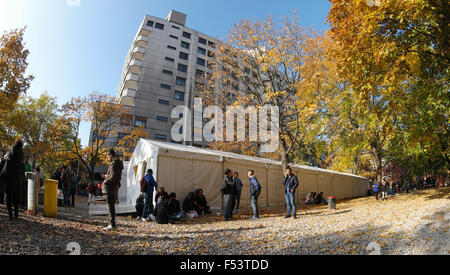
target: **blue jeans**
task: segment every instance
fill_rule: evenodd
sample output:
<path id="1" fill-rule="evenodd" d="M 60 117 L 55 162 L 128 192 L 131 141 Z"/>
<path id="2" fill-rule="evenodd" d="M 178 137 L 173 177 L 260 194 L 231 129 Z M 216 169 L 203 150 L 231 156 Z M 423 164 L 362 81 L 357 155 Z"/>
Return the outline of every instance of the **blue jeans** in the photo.
<path id="1" fill-rule="evenodd" d="M 251 206 L 253 210 L 253 217 L 255 218 L 259 218 L 258 205 L 258 196 L 256 195 L 251 195 L 250 198 L 251 202 Z"/>
<path id="2" fill-rule="evenodd" d="M 293 216 L 296 216 L 296 208 L 295 197 L 295 193 L 294 193 L 288 192 L 290 193 L 285 193 L 286 204 L 287 208 L 287 216 L 290 216 L 291 214 L 291 210 L 292 208 L 292 212 Z"/>
<path id="3" fill-rule="evenodd" d="M 153 197 L 153 193 L 144 193 L 144 206 L 142 214 L 142 218 L 148 218 L 148 217 L 150 213 L 148 212 L 152 212 L 153 206 L 153 201 L 152 203 Z"/>

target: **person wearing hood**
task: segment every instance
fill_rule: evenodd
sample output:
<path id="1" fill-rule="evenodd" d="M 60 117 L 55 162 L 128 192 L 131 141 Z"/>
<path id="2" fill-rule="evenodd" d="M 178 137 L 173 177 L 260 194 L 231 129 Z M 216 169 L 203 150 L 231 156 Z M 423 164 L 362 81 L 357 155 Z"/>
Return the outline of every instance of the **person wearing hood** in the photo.
<path id="1" fill-rule="evenodd" d="M 104 228 L 106 231 L 114 230 L 117 228 L 115 220 L 115 205 L 117 201 L 118 192 L 121 185 L 120 186 L 121 177 L 123 169 L 123 163 L 120 159 L 116 158 L 116 154 L 114 150 L 110 150 L 107 155 L 108 160 L 110 163 L 107 174 L 104 176 L 104 180 L 102 186 L 102 190 L 103 194 L 106 194 L 107 198 L 108 207 L 110 216 L 110 223 L 108 227 Z"/>
<path id="2" fill-rule="evenodd" d="M 23 149 L 23 143 L 19 138 L 14 144 L 10 151 L 6 154 L 5 158 L 5 162 L 3 168 L 0 172 L 0 180 L 6 182 L 7 206 L 10 221 L 11 220 L 18 220 L 20 195 L 21 196 L 23 190 L 22 189 L 25 176 L 24 154 Z M 13 206 L 14 208 L 14 217 L 13 214 Z"/>

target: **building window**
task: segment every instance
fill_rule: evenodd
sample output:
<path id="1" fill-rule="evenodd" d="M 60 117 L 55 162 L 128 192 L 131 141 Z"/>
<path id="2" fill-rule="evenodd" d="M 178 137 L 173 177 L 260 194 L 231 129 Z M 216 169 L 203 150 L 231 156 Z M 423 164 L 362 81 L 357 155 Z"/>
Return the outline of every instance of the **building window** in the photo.
<path id="1" fill-rule="evenodd" d="M 136 117 L 135 122 L 135 127 L 139 127 L 143 126 L 145 128 L 147 124 L 147 119 L 142 117 Z"/>
<path id="2" fill-rule="evenodd" d="M 164 25 L 159 23 L 156 23 L 155 26 L 155 28 L 162 30 L 164 30 Z"/>
<path id="3" fill-rule="evenodd" d="M 199 43 L 206 45 L 207 44 L 207 40 L 202 38 L 199 38 Z"/>
<path id="4" fill-rule="evenodd" d="M 177 77 L 176 80 L 176 84 L 181 86 L 185 86 L 186 84 L 186 80 L 185 78 Z"/>
<path id="5" fill-rule="evenodd" d="M 168 118 L 167 117 L 157 116 L 156 120 L 157 119 L 159 121 L 167 122 L 168 120 Z"/>
<path id="6" fill-rule="evenodd" d="M 182 41 L 181 42 L 181 47 L 189 50 L 190 48 L 190 44 L 186 42 Z"/>
<path id="7" fill-rule="evenodd" d="M 170 37 L 176 40 L 178 40 L 178 37 L 173 35 L 169 35 Z"/>
<path id="8" fill-rule="evenodd" d="M 206 66 L 206 61 L 205 60 L 201 58 L 197 58 L 197 64 L 202 66 Z"/>
<path id="9" fill-rule="evenodd" d="M 180 30 L 180 28 L 178 26 L 172 25 L 172 28 Z"/>
<path id="10" fill-rule="evenodd" d="M 175 62 L 175 59 L 169 57 L 165 57 L 165 60 L 171 62 Z"/>
<path id="11" fill-rule="evenodd" d="M 215 43 L 214 42 L 208 41 L 208 46 L 212 47 L 210 48 L 215 48 Z"/>
<path id="12" fill-rule="evenodd" d="M 156 139 L 165 140 L 167 139 L 167 136 L 158 134 L 155 134 L 155 137 Z"/>
<path id="13" fill-rule="evenodd" d="M 178 71 L 183 72 L 187 72 L 187 66 L 182 64 L 178 64 Z"/>
<path id="14" fill-rule="evenodd" d="M 175 47 L 168 45 L 167 48 L 172 50 L 176 50 L 176 47 Z"/>
<path id="15" fill-rule="evenodd" d="M 168 105 L 171 103 L 169 101 L 161 99 L 159 99 L 159 103 L 161 104 Z"/>
<path id="16" fill-rule="evenodd" d="M 174 98 L 177 100 L 184 101 L 185 95 L 185 93 L 177 91 L 175 91 Z"/>
<path id="17" fill-rule="evenodd" d="M 187 53 L 181 52 L 180 51 L 179 58 L 184 60 L 188 60 L 189 55 Z"/>
<path id="18" fill-rule="evenodd" d="M 173 75 L 173 72 L 168 70 L 163 70 L 163 73 L 169 75 Z"/>
<path id="19" fill-rule="evenodd" d="M 198 53 L 204 55 L 208 54 L 207 53 L 206 49 L 204 49 L 200 47 L 198 49 Z"/>
<path id="20" fill-rule="evenodd" d="M 160 87 L 165 89 L 169 89 L 170 91 L 171 87 L 172 86 L 165 84 L 161 83 Z"/>
<path id="21" fill-rule="evenodd" d="M 187 32 L 183 32 L 183 37 L 190 39 L 191 39 L 191 34 Z"/>
<path id="22" fill-rule="evenodd" d="M 154 22 L 149 20 L 148 22 L 147 20 L 147 26 L 152 27 L 153 27 L 154 23 Z"/>

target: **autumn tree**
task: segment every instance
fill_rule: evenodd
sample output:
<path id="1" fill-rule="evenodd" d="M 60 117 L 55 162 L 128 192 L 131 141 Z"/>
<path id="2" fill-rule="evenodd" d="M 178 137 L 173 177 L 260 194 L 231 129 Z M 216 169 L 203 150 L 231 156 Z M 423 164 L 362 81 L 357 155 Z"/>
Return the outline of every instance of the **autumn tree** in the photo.
<path id="1" fill-rule="evenodd" d="M 353 153 L 364 151 L 373 154 L 376 161 L 379 180 L 382 173 L 382 159 L 389 159 L 388 153 L 394 137 L 401 131 L 410 132 L 410 141 L 421 139 L 420 134 L 427 132 L 436 138 L 427 138 L 426 142 L 436 142 L 448 145 L 448 112 L 449 108 L 448 93 L 448 3 L 444 1 L 393 1 L 333 0 L 328 20 L 331 25 L 331 37 L 336 45 L 334 59 L 341 69 L 339 74 L 351 84 L 351 88 L 337 100 L 343 107 L 336 109 L 339 113 L 339 135 L 344 145 L 349 145 Z M 435 117 L 435 123 L 415 123 L 427 120 L 431 117 Z M 427 110 L 421 110 L 424 102 Z"/>
<path id="2" fill-rule="evenodd" d="M 94 175 L 95 167 L 103 164 L 108 150 L 112 143 L 111 140 L 117 137 L 117 133 L 123 129 L 128 130 L 128 126 L 124 124 L 123 119 L 127 114 L 127 110 L 124 106 L 117 103 L 116 98 L 107 95 L 94 92 L 85 97 L 72 98 L 69 103 L 65 104 L 63 107 L 65 122 L 70 128 L 70 132 L 68 136 L 73 141 L 73 152 L 86 169 L 89 175 L 90 180 L 94 181 Z M 82 146 L 80 140 L 80 125 L 84 122 L 91 122 L 91 134 L 88 146 Z"/>
<path id="3" fill-rule="evenodd" d="M 4 126 L 7 113 L 14 109 L 15 104 L 21 95 L 25 94 L 28 89 L 33 78 L 31 75 L 26 75 L 26 70 L 28 66 L 27 59 L 29 52 L 25 47 L 23 39 L 25 29 L 20 29 L 9 32 L 5 32 L 0 39 L 0 125 Z M 9 136 L 4 127 L 0 127 L 0 150 L 4 150 L 9 144 Z"/>
<path id="4" fill-rule="evenodd" d="M 134 150 L 137 144 L 140 139 L 144 139 L 148 137 L 148 133 L 143 126 L 140 126 L 135 129 L 130 133 L 127 136 L 120 138 L 116 147 L 115 146 L 116 151 L 122 155 L 125 160 L 129 159 L 133 156 Z"/>
<path id="5" fill-rule="evenodd" d="M 280 143 L 278 155 L 282 162 L 284 170 L 292 159 L 291 154 L 297 145 L 306 142 L 307 135 L 313 132 L 311 128 L 319 116 L 321 95 L 316 85 L 309 85 L 310 81 L 314 78 L 314 74 L 305 63 L 316 54 L 315 50 L 319 43 L 314 32 L 299 25 L 297 16 L 285 17 L 280 24 L 275 23 L 271 18 L 267 18 L 264 22 L 244 20 L 234 26 L 225 42 L 220 44 L 214 54 L 215 62 L 211 67 L 214 72 L 208 76 L 209 84 L 203 90 L 202 97 L 214 105 L 225 105 L 229 103 L 236 106 L 253 106 L 257 110 L 264 106 L 269 105 L 278 107 L 279 124 L 269 121 L 270 128 L 279 130 L 278 138 Z M 244 151 L 255 145 L 251 143 L 240 143 L 245 146 Z"/>

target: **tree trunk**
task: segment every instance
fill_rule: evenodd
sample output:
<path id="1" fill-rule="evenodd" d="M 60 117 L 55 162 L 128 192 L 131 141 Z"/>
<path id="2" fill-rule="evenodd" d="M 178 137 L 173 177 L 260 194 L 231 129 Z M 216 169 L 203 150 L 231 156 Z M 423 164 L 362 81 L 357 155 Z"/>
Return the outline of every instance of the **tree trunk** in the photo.
<path id="1" fill-rule="evenodd" d="M 281 139 L 280 140 L 280 155 L 282 164 L 283 174 L 287 170 L 289 162 L 287 152 L 286 146 L 285 142 Z"/>

